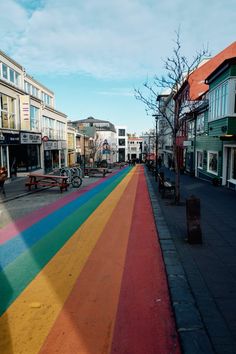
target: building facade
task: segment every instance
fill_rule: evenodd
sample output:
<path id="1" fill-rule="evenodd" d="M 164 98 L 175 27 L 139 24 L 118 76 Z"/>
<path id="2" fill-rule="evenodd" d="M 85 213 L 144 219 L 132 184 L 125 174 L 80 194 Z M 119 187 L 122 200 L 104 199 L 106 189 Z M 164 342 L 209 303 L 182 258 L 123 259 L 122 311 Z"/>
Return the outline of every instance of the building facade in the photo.
<path id="1" fill-rule="evenodd" d="M 87 117 L 89 118 L 73 121 L 69 123 L 78 129 L 78 132 L 84 134 L 85 137 L 89 137 L 88 146 L 86 151 L 90 151 L 89 155 L 87 159 L 86 163 L 101 163 L 101 162 L 105 163 L 109 166 L 113 165 L 116 161 L 117 142 L 115 126 L 111 122 L 103 120 L 92 118 L 94 117 Z"/>
<path id="2" fill-rule="evenodd" d="M 26 173 L 36 170 L 48 172 L 54 168 L 66 165 L 66 134 L 67 116 L 54 108 L 54 93 L 38 82 L 27 74 L 22 66 L 0 51 L 0 165 L 6 167 L 8 172 L 8 177 Z"/>
<path id="3" fill-rule="evenodd" d="M 137 160 L 141 162 L 143 159 L 144 140 L 142 137 L 128 136 L 128 160 L 135 161 L 133 160 Z"/>

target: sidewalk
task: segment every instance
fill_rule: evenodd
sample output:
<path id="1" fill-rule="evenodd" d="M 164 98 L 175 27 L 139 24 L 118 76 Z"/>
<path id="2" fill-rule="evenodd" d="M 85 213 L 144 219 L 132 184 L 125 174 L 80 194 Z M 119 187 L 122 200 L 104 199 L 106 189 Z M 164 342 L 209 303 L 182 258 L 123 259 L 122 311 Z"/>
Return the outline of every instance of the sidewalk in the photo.
<path id="1" fill-rule="evenodd" d="M 223 187 L 215 187 L 208 182 L 185 175 L 181 175 L 181 206 L 173 206 L 169 198 L 161 199 L 155 179 L 147 170 L 148 182 L 162 248 L 168 279 L 179 332 L 181 337 L 184 353 L 201 353 L 236 354 L 236 309 L 235 305 L 236 293 L 236 220 L 235 214 L 236 198 L 236 193 Z M 191 245 L 186 242 L 187 231 L 186 226 L 186 211 L 185 200 L 193 194 L 201 200 L 201 224 L 203 239 L 203 245 Z M 165 169 L 165 176 L 171 180 L 175 180 L 173 172 Z"/>

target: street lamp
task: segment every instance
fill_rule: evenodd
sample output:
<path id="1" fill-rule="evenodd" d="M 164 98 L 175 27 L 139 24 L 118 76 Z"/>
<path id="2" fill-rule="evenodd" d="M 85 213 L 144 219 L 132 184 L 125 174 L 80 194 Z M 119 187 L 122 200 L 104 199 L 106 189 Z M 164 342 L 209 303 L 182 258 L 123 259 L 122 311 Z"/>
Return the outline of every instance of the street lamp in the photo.
<path id="1" fill-rule="evenodd" d="M 85 133 L 83 136 L 84 140 L 83 138 L 84 141 L 84 143 L 83 150 L 84 150 L 83 153 L 84 157 L 83 164 L 83 174 L 85 177 Z"/>
<path id="2" fill-rule="evenodd" d="M 158 139 L 157 128 L 157 124 L 159 116 L 160 115 L 154 114 L 151 116 L 155 117 L 155 181 L 157 181 L 157 165 L 158 157 L 157 159 L 158 147 Z"/>

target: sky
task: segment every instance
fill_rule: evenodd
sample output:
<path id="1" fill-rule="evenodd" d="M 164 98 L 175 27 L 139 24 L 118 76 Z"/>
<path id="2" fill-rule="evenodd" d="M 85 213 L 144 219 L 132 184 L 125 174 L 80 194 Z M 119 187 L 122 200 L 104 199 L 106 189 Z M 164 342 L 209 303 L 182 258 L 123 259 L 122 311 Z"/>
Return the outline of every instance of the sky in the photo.
<path id="1" fill-rule="evenodd" d="M 145 106 L 134 98 L 134 89 L 142 88 L 145 81 L 154 77 L 165 75 L 164 60 L 173 53 L 175 34 L 179 29 L 183 53 L 191 60 L 199 50 L 207 47 L 211 55 L 215 55 L 236 40 L 236 29 L 235 25 L 236 5 L 235 0 L 201 0 L 195 1 L 173 0 L 168 1 L 152 0 L 0 0 L 0 49 L 24 67 L 27 73 L 55 93 L 55 108 L 66 114 L 70 120 L 84 119 L 90 116 L 98 119 L 107 120 L 116 125 L 126 125 L 130 133 L 140 134 L 154 127 L 153 117 L 146 114 Z"/>

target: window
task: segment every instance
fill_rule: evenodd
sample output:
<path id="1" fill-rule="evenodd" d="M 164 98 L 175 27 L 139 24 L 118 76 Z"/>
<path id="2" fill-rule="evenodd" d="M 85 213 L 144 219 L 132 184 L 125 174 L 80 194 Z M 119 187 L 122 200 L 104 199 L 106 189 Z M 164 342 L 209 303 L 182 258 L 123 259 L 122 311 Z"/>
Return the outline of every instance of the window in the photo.
<path id="1" fill-rule="evenodd" d="M 207 171 L 209 172 L 217 175 L 218 173 L 218 153 L 216 152 L 209 151 L 208 154 L 208 167 Z"/>
<path id="2" fill-rule="evenodd" d="M 191 121 L 187 123 L 188 129 L 188 138 L 193 138 L 194 136 L 195 122 L 196 121 Z"/>
<path id="3" fill-rule="evenodd" d="M 121 136 L 125 136 L 125 129 L 119 129 L 118 131 L 118 135 Z"/>
<path id="4" fill-rule="evenodd" d="M 65 123 L 59 122 L 61 121 L 56 121 L 56 138 L 60 140 L 65 140 L 66 128 L 66 127 Z"/>
<path id="5" fill-rule="evenodd" d="M 33 130 L 37 130 L 38 132 L 39 128 L 39 108 L 35 107 L 31 105 L 30 108 L 30 129 Z"/>
<path id="6" fill-rule="evenodd" d="M 229 94 L 228 92 L 229 82 L 227 81 L 218 86 L 209 93 L 209 121 L 213 120 L 218 119 L 227 115 L 228 113 L 228 98 Z"/>
<path id="7" fill-rule="evenodd" d="M 203 169 L 203 152 L 201 151 L 197 151 L 197 166 L 199 169 Z"/>
<path id="8" fill-rule="evenodd" d="M 49 95 L 42 91 L 41 96 L 42 101 L 47 105 L 51 105 L 52 101 L 52 97 L 49 96 Z"/>
<path id="9" fill-rule="evenodd" d="M 15 73 L 13 69 L 9 69 L 10 75 L 10 81 L 13 83 L 15 83 Z"/>
<path id="10" fill-rule="evenodd" d="M 8 79 L 8 67 L 4 64 L 2 64 L 2 75 L 4 79 Z"/>
<path id="11" fill-rule="evenodd" d="M 15 109 L 15 99 L 2 94 L 0 94 L 0 119 L 1 117 L 0 123 L 0 127 L 5 128 L 16 129 Z"/>
<path id="12" fill-rule="evenodd" d="M 204 133 L 204 114 L 202 114 L 197 117 L 197 121 L 196 134 L 199 135 L 203 133 Z"/>
<path id="13" fill-rule="evenodd" d="M 43 134 L 49 137 L 49 139 L 56 139 L 56 132 L 54 128 L 55 120 L 45 116 L 43 116 Z"/>
<path id="14" fill-rule="evenodd" d="M 20 77 L 19 73 L 18 73 L 14 70 L 6 65 L 7 64 L 2 63 L 2 65 L 0 62 L 0 77 L 1 77 L 6 80 L 7 80 L 11 83 L 17 86 L 21 85 L 20 84 Z"/>
<path id="15" fill-rule="evenodd" d="M 25 81 L 24 84 L 24 90 L 29 94 L 39 98 L 39 91 L 36 87 L 29 83 L 30 82 Z"/>
<path id="16" fill-rule="evenodd" d="M 121 146 L 125 146 L 125 139 L 119 139 L 119 145 Z"/>

